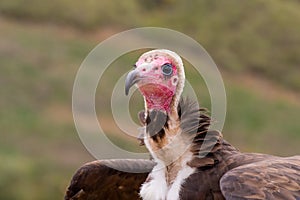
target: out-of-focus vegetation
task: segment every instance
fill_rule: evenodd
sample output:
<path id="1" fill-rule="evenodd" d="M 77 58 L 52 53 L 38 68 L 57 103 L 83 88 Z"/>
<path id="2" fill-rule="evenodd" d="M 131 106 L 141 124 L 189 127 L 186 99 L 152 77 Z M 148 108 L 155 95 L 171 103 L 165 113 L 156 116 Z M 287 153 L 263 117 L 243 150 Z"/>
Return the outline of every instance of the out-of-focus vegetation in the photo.
<path id="1" fill-rule="evenodd" d="M 190 35 L 199 41 L 212 54 L 219 65 L 223 68 L 237 72 L 251 72 L 266 76 L 296 90 L 300 90 L 299 68 L 300 59 L 299 55 L 300 43 L 300 15 L 299 10 L 300 2 L 296 0 L 283 1 L 279 0 L 250 0 L 242 2 L 238 0 L 223 1 L 213 0 L 208 1 L 152 0 L 104 1 L 89 0 L 85 1 L 54 0 L 50 2 L 35 0 L 1 0 L 0 5 L 0 12 L 7 16 L 20 20 L 26 20 L 76 26 L 85 29 L 98 29 L 104 26 L 112 26 L 123 29 L 144 26 L 161 26 L 176 29 Z"/>
<path id="2" fill-rule="evenodd" d="M 203 45 L 216 62 L 224 77 L 228 99 L 228 110 L 224 134 L 225 138 L 244 151 L 256 151 L 281 155 L 300 154 L 300 126 L 299 121 L 300 105 L 299 101 L 300 93 L 300 2 L 296 0 L 255 0 L 241 1 L 237 0 L 221 1 L 214 0 L 202 1 L 158 0 L 98 1 L 94 0 L 80 1 L 58 0 L 49 1 L 31 0 L 1 0 L 0 5 L 0 117 L 1 136 L 0 145 L 0 200 L 62 199 L 65 188 L 75 170 L 82 164 L 93 159 L 84 148 L 80 141 L 73 124 L 71 109 L 71 97 L 74 78 L 81 63 L 90 50 L 102 40 L 119 31 L 140 26 L 161 26 L 181 31 L 193 37 Z M 128 70 L 137 57 L 138 52 L 123 56 L 114 63 L 100 83 L 97 99 L 97 110 L 102 113 L 99 120 L 114 142 L 127 149 L 141 149 L 132 139 L 122 135 L 121 131 L 115 126 L 109 112 L 111 92 L 118 77 Z M 186 75 L 197 91 L 204 91 L 199 95 L 203 100 L 203 104 L 209 106 L 208 94 L 198 75 L 197 77 L 190 68 Z"/>

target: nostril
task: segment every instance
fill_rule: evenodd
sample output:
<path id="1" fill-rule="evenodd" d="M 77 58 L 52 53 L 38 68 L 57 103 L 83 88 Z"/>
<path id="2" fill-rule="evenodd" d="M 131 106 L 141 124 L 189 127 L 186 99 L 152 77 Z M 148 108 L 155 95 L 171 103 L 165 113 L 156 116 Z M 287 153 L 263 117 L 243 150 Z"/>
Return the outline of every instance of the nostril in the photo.
<path id="1" fill-rule="evenodd" d="M 142 71 L 145 72 L 146 70 L 146 68 L 143 68 Z"/>
<path id="2" fill-rule="evenodd" d="M 160 68 L 157 67 L 155 67 L 154 70 L 156 71 Z"/>

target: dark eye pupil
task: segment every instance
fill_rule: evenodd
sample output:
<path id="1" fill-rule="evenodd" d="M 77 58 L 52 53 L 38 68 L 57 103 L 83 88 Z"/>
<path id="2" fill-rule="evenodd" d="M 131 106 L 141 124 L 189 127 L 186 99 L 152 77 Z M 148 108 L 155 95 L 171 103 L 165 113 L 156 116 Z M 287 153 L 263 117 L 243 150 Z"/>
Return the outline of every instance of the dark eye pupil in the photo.
<path id="1" fill-rule="evenodd" d="M 172 66 L 170 63 L 165 63 L 167 64 L 162 65 L 162 73 L 167 76 L 171 75 L 173 71 Z"/>

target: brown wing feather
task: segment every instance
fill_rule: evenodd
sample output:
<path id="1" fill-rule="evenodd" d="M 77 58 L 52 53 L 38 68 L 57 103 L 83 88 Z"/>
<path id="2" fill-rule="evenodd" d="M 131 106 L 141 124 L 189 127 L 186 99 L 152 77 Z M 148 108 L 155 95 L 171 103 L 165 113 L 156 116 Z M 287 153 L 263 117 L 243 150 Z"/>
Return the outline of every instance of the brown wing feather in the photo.
<path id="1" fill-rule="evenodd" d="M 300 156 L 293 156 L 295 157 L 283 158 L 279 158 L 267 160 L 262 161 L 241 166 L 227 172 L 222 178 L 220 182 L 220 186 L 223 194 L 227 200 L 260 199 L 268 199 L 277 200 L 281 199 L 290 200 L 300 200 Z"/>
<path id="2" fill-rule="evenodd" d="M 112 200 L 119 199 L 139 199 L 138 193 L 141 185 L 146 179 L 149 171 L 151 171 L 154 165 L 153 161 L 147 160 L 135 160 L 126 159 L 122 160 L 104 160 L 96 161 L 88 163 L 83 166 L 76 172 L 71 181 L 70 185 L 66 191 L 65 200 L 89 200 L 108 199 Z"/>

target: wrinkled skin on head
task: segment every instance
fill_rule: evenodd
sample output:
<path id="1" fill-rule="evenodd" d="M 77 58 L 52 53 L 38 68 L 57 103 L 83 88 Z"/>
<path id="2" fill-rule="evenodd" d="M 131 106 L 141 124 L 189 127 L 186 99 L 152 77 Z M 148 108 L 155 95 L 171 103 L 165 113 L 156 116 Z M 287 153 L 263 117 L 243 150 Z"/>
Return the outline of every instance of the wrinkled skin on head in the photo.
<path id="1" fill-rule="evenodd" d="M 128 74 L 126 81 L 126 93 L 128 94 L 129 89 L 132 85 L 136 84 L 136 85 L 145 99 L 147 108 L 149 111 L 154 109 L 169 112 L 172 99 L 176 92 L 178 82 L 178 78 L 177 69 L 175 65 L 171 59 L 162 55 L 155 55 L 144 58 L 141 58 L 136 62 L 135 69 Z"/>

